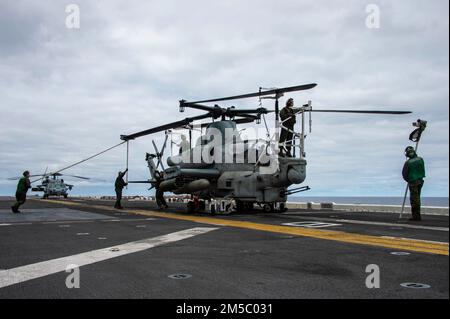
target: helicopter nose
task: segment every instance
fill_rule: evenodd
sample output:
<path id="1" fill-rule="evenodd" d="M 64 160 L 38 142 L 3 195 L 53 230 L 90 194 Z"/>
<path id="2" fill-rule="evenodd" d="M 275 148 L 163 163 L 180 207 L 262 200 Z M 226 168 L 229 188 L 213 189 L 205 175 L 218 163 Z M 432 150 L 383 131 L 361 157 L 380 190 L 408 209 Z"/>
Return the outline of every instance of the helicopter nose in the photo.
<path id="1" fill-rule="evenodd" d="M 293 184 L 299 184 L 304 181 L 305 177 L 304 178 L 304 174 L 302 174 L 297 170 L 294 168 L 289 168 L 287 176 L 289 181 Z"/>

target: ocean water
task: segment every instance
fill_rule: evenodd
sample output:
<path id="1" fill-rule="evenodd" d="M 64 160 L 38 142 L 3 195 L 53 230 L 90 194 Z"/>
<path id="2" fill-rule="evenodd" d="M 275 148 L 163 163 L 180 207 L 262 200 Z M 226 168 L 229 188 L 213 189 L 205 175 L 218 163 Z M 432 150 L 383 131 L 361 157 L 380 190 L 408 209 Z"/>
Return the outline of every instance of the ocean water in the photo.
<path id="1" fill-rule="evenodd" d="M 367 204 L 390 205 L 402 205 L 403 197 L 336 197 L 304 196 L 306 197 L 298 196 L 290 196 L 289 199 L 290 202 L 315 202 L 319 203 L 324 202 L 333 202 L 339 204 Z M 422 197 L 422 206 L 430 206 L 445 207 L 449 207 L 449 197 Z M 409 196 L 406 201 L 406 204 L 409 205 Z"/>

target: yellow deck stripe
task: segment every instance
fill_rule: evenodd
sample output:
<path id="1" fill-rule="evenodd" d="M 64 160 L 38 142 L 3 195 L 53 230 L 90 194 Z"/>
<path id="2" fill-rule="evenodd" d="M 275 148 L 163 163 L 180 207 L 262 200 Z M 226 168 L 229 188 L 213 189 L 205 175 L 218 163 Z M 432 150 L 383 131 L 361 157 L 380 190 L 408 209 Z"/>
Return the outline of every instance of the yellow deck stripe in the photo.
<path id="1" fill-rule="evenodd" d="M 348 243 L 391 248 L 411 251 L 444 255 L 449 256 L 449 247 L 447 243 L 424 242 L 420 240 L 397 238 L 390 238 L 337 231 L 302 228 L 287 226 L 282 226 L 243 221 L 225 219 L 209 217 L 175 214 L 177 213 L 164 213 L 153 211 L 125 209 L 125 212 L 153 217 L 167 218 L 195 222 L 204 224 L 225 226 L 277 233 L 308 237 L 320 239 L 330 240 Z M 105 210 L 116 211 L 111 207 L 99 205 L 87 205 L 87 204 L 53 200 L 46 200 L 49 202 L 79 206 L 86 206 Z"/>

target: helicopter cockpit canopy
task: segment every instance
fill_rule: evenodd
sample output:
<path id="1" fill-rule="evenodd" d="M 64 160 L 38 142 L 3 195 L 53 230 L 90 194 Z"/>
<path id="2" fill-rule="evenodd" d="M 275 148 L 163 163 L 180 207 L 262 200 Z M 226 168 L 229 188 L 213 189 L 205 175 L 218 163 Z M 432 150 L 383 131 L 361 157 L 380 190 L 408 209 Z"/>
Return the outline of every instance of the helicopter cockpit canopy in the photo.
<path id="1" fill-rule="evenodd" d="M 220 141 L 217 141 L 213 144 L 223 144 L 221 145 L 230 144 L 234 144 L 242 142 L 239 132 L 237 130 L 235 121 L 229 120 L 227 121 L 222 121 L 210 123 L 207 128 L 204 137 L 206 140 L 206 144 L 213 142 L 217 139 L 220 139 Z"/>

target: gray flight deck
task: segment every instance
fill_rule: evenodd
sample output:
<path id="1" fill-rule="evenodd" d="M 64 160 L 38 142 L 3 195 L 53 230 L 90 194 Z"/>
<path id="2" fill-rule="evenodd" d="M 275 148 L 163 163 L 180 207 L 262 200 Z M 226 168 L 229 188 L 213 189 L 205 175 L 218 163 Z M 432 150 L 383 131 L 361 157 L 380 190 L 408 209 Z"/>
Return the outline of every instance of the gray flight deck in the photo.
<path id="1" fill-rule="evenodd" d="M 174 204 L 165 212 L 157 211 L 155 203 L 147 201 L 123 201 L 125 211 L 112 210 L 113 201 L 101 200 L 50 200 L 30 199 L 23 205 L 21 214 L 12 214 L 9 209 L 13 198 L 1 198 L 0 203 L 0 299 L 19 298 L 444 298 L 449 299 L 449 259 L 448 254 L 449 216 L 425 216 L 422 222 L 411 222 L 406 219 L 399 220 L 396 214 L 369 212 L 290 210 L 284 214 L 266 213 L 259 211 L 228 215 L 186 214 L 183 204 Z M 67 289 L 66 280 L 71 273 L 64 271 L 68 261 L 80 264 L 80 288 Z M 380 288 L 366 288 L 367 265 L 377 265 L 380 272 Z M 413 241 L 418 248 L 400 249 L 394 246 L 403 240 Z M 405 282 L 425 284 L 427 288 L 404 287 Z"/>

